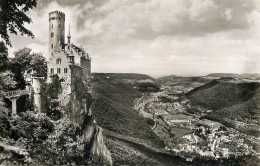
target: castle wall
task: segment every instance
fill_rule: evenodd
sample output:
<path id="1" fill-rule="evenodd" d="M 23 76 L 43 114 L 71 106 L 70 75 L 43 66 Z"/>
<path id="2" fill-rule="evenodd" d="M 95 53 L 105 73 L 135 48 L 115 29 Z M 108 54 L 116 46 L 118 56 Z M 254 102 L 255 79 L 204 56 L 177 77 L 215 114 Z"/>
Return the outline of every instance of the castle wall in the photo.
<path id="1" fill-rule="evenodd" d="M 50 58 L 48 64 L 48 82 L 50 82 L 50 76 L 53 75 L 57 74 L 58 75 L 61 82 L 63 86 L 68 86 L 68 87 L 64 89 L 64 93 L 69 94 L 71 93 L 71 89 L 69 88 L 71 85 L 71 77 L 72 70 L 73 72 L 72 66 L 70 62 L 64 52 L 60 51 L 61 52 L 56 52 L 55 55 Z"/>
<path id="2" fill-rule="evenodd" d="M 66 56 L 62 52 L 55 54 L 55 55 L 48 63 L 48 76 L 50 81 L 48 82 L 52 82 L 51 79 L 51 75 L 56 74 L 57 74 L 60 80 L 63 79 L 66 81 L 62 82 L 61 83 L 62 91 L 59 95 L 59 99 L 60 105 L 64 108 L 66 113 L 70 120 L 74 122 L 79 124 L 83 123 L 85 115 L 87 115 L 90 108 L 90 106 L 88 102 L 88 97 L 85 93 L 87 92 L 86 86 L 86 82 L 84 80 L 84 73 L 83 75 L 84 69 L 80 66 L 74 65 L 70 65 L 67 58 L 63 58 Z M 69 65 L 70 69 L 67 74 L 63 72 L 59 73 L 56 72 L 58 68 L 68 67 Z M 56 64 L 57 59 L 61 59 L 61 63 L 60 64 Z M 52 67 L 55 72 L 56 73 L 51 74 L 51 69 Z"/>
<path id="3" fill-rule="evenodd" d="M 86 57 L 81 57 L 81 64 L 80 65 L 84 68 L 84 72 L 83 73 L 85 78 L 89 78 L 91 74 L 91 63 L 90 59 L 84 58 Z"/>
<path id="4" fill-rule="evenodd" d="M 76 65 L 80 65 L 80 55 L 78 54 L 78 50 L 74 48 L 76 47 L 74 46 L 73 45 L 71 50 L 72 54 L 76 57 L 75 58 L 74 60 Z"/>
<path id="5" fill-rule="evenodd" d="M 84 118 L 88 113 L 88 111 L 90 108 L 88 97 L 87 93 L 86 84 L 84 81 L 82 71 L 83 73 L 83 71 L 82 67 L 74 66 L 73 70 L 72 79 L 72 83 L 71 88 L 72 92 L 70 98 L 70 108 L 68 112 L 68 115 L 71 120 L 79 124 L 83 123 L 84 119 Z"/>
<path id="6" fill-rule="evenodd" d="M 45 89 L 45 78 L 43 77 L 33 77 L 32 82 L 32 86 L 34 101 L 34 107 L 36 112 L 46 112 L 47 107 L 46 106 L 46 102 L 44 93 Z"/>

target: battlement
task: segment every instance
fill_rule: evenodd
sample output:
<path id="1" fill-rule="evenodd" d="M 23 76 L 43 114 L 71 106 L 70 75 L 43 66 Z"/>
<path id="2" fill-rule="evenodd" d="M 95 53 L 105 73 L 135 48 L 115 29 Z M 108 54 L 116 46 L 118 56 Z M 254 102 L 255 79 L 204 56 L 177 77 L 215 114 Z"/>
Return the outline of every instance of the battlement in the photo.
<path id="1" fill-rule="evenodd" d="M 65 16 L 65 13 L 58 11 L 52 11 L 54 12 L 51 12 L 50 11 L 49 16 L 53 14 L 57 14 Z"/>
<path id="2" fill-rule="evenodd" d="M 61 20 L 65 20 L 65 14 L 63 12 L 57 11 L 52 11 L 54 12 L 50 12 L 49 15 L 49 21 L 52 20 L 58 19 Z"/>

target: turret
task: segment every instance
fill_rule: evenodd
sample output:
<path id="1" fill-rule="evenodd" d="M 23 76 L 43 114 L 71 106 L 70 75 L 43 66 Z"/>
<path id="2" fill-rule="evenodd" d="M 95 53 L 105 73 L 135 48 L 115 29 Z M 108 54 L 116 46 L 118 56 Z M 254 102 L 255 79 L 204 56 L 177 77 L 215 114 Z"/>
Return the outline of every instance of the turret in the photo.
<path id="1" fill-rule="evenodd" d="M 65 33 L 65 14 L 59 11 L 54 11 L 49 13 L 49 52 L 50 54 L 55 52 L 61 46 L 62 49 L 64 49 Z"/>
<path id="2" fill-rule="evenodd" d="M 43 106 L 44 104 L 42 100 L 42 98 L 41 93 L 45 93 L 41 91 L 43 90 L 41 89 L 44 89 L 45 82 L 45 78 L 43 77 L 33 77 L 32 80 L 32 87 L 34 94 L 34 103 L 35 111 L 38 112 L 44 112 L 45 110 Z"/>
<path id="3" fill-rule="evenodd" d="M 71 41 L 70 28 L 70 24 L 69 27 L 69 33 L 67 37 L 68 39 L 68 50 L 71 51 Z"/>

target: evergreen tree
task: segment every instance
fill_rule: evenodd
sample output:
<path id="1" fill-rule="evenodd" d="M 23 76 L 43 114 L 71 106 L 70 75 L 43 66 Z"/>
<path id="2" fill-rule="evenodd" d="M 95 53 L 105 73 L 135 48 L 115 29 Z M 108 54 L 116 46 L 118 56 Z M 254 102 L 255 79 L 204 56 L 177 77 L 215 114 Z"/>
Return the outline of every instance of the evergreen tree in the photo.
<path id="1" fill-rule="evenodd" d="M 3 41 L 1 41 L 0 44 L 0 60 L 1 58 L 0 65 L 0 72 L 2 72 L 8 69 L 8 65 L 9 61 L 8 56 L 8 50 Z"/>

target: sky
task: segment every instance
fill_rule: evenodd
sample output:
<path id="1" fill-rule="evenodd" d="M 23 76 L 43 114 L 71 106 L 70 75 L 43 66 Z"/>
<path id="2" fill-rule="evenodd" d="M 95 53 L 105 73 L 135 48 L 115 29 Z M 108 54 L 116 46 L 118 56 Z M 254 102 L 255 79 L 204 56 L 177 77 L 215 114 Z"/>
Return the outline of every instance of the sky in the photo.
<path id="1" fill-rule="evenodd" d="M 260 0 L 108 0 L 38 0 L 38 6 L 26 13 L 32 18 L 33 23 L 25 25 L 36 35 L 34 39 L 24 36 L 11 35 L 11 40 L 13 47 L 9 49 L 10 56 L 13 56 L 13 52 L 25 47 L 29 47 L 35 52 L 42 52 L 48 60 L 48 13 L 55 10 L 63 11 L 66 15 L 66 34 L 68 34 L 68 27 L 71 26 L 72 43 L 82 47 L 88 52 L 92 59 L 92 72 L 102 72 L 106 73 L 110 72 L 121 73 L 140 73 L 155 76 L 171 75 L 196 76 L 205 75 L 209 73 L 260 73 L 260 11 Z"/>

